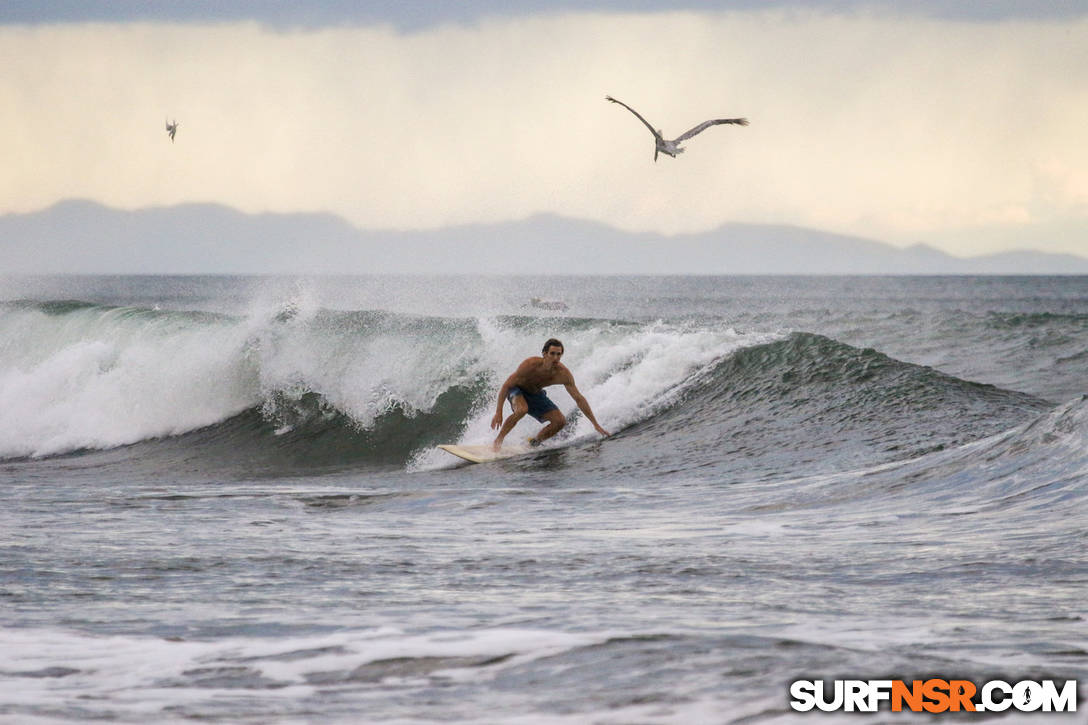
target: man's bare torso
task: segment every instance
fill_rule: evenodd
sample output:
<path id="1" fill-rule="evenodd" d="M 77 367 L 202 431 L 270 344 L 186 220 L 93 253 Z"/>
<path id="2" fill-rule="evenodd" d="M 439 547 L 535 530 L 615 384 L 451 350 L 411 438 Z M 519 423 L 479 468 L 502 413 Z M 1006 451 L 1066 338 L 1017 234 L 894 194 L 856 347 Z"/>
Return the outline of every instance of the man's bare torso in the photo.
<path id="1" fill-rule="evenodd" d="M 525 360 L 519 367 L 514 376 L 513 384 L 530 394 L 538 394 L 547 386 L 562 384 L 567 384 L 572 378 L 569 370 L 561 363 L 550 364 L 541 357 L 533 357 Z"/>

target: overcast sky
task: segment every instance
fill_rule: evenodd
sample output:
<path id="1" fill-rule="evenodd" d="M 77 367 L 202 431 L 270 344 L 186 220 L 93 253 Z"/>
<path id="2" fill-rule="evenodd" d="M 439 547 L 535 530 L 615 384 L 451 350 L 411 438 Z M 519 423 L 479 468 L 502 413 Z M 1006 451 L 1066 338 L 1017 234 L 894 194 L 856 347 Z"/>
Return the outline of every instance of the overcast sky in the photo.
<path id="1" fill-rule="evenodd" d="M 0 3 L 0 213 L 35 211 L 67 198 L 88 198 L 122 209 L 209 200 L 247 211 L 332 211 L 361 228 L 417 228 L 513 220 L 544 212 L 600 221 L 629 231 L 701 232 L 731 221 L 807 226 L 905 245 L 924 242 L 961 256 L 1017 248 L 1088 254 L 1088 4 L 1081 2 L 652 2 L 370 2 L 32 2 Z M 628 111 L 603 99 L 607 93 L 627 102 L 672 138 L 706 118 L 747 116 L 751 127 L 718 126 L 686 142 L 687 153 L 654 162 L 652 136 Z M 180 123 L 174 144 L 165 133 L 166 118 Z"/>

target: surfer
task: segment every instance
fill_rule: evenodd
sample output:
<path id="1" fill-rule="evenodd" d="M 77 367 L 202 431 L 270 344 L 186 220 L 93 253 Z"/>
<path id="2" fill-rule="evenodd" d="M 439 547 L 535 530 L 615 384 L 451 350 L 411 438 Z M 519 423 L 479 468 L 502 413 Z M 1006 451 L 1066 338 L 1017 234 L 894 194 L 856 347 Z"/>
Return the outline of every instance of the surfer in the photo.
<path id="1" fill-rule="evenodd" d="M 492 429 L 501 429 L 493 445 L 494 450 L 499 450 L 505 437 L 527 413 L 546 426 L 528 441 L 534 447 L 559 432 L 566 425 L 566 418 L 543 389 L 548 386 L 562 384 L 580 409 L 594 426 L 597 432 L 606 437 L 611 435 L 598 424 L 588 402 L 577 388 L 570 370 L 560 362 L 565 347 L 559 340 L 552 338 L 544 343 L 541 356 L 526 358 L 503 384 L 499 392 L 497 409 L 491 424 Z M 513 411 L 503 422 L 503 409 L 504 400 L 510 401 Z"/>

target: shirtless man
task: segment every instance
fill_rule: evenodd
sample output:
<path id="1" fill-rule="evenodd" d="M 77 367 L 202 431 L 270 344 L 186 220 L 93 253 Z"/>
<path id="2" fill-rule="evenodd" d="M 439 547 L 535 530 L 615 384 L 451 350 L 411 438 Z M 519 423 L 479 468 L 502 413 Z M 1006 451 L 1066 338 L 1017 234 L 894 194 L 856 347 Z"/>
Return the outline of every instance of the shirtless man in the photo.
<path id="1" fill-rule="evenodd" d="M 493 445 L 494 450 L 499 450 L 504 439 L 526 412 L 547 425 L 529 440 L 531 446 L 537 446 L 543 441 L 553 436 L 566 425 L 566 417 L 543 391 L 546 386 L 562 384 L 581 410 L 602 436 L 611 435 L 599 425 L 587 401 L 577 388 L 570 370 L 560 362 L 565 349 L 559 340 L 553 338 L 545 342 L 541 356 L 525 359 L 500 388 L 496 412 L 491 423 L 492 429 L 501 429 Z M 514 411 L 503 423 L 503 404 L 508 398 Z"/>

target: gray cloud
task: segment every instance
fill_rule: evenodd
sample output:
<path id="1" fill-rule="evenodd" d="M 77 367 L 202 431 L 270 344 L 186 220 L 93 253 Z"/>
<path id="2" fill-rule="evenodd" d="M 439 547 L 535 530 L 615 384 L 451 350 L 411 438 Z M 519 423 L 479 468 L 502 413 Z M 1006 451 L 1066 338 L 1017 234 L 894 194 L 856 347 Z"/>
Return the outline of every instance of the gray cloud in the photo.
<path id="1" fill-rule="evenodd" d="M 580 0 L 466 0 L 462 2 L 443 2 L 439 0 L 319 0 L 311 3 L 292 0 L 185 0 L 181 2 L 149 2 L 142 0 L 9 0 L 0 5 L 0 24 L 76 22 L 170 22 L 193 23 L 255 21 L 279 28 L 314 28 L 352 24 L 388 23 L 402 30 L 417 30 L 445 23 L 470 23 L 485 18 L 506 18 L 534 14 L 579 11 L 615 12 L 742 11 L 777 9 L 810 12 L 814 10 L 833 13 L 883 13 L 968 21 L 990 21 L 1016 19 L 1072 19 L 1088 15 L 1088 7 L 1074 0 L 916 0 L 906 3 L 896 0 L 614 0 L 591 2 Z"/>

